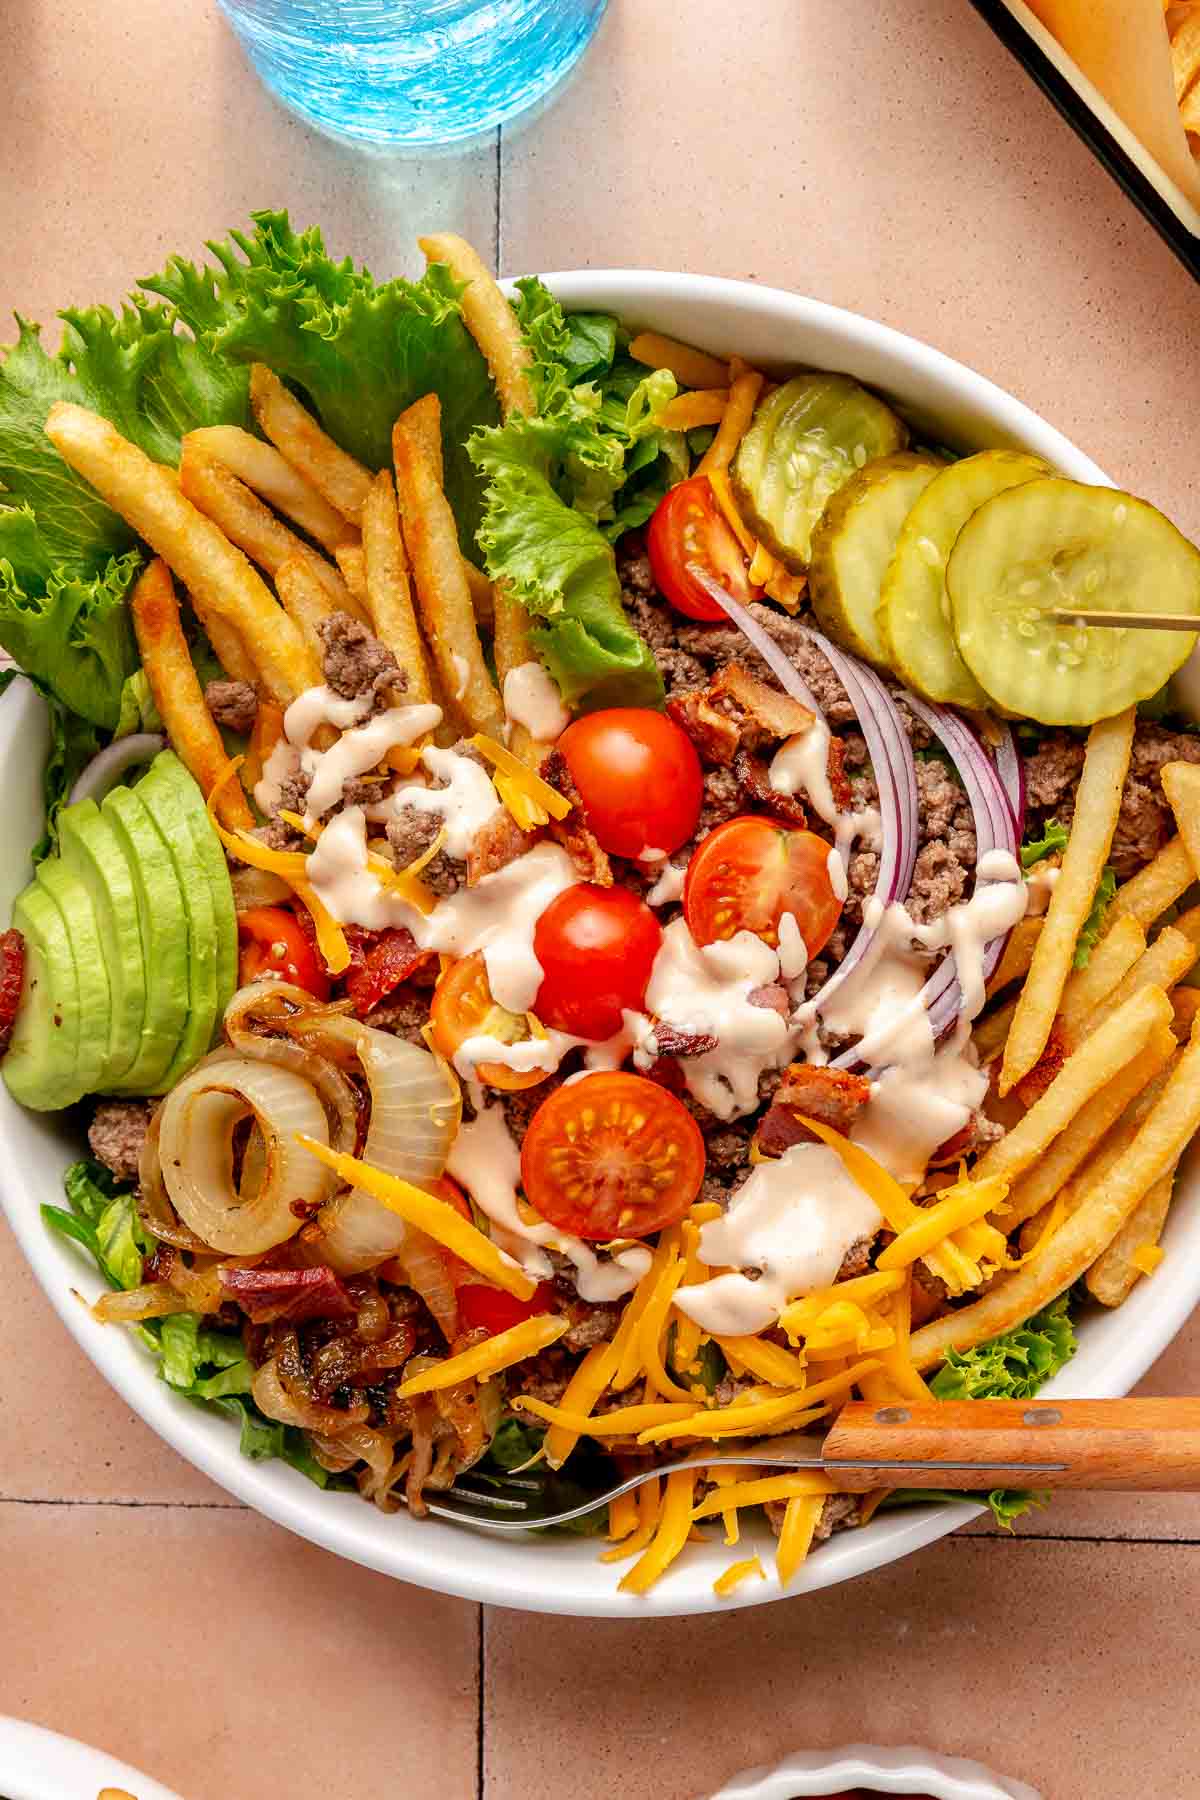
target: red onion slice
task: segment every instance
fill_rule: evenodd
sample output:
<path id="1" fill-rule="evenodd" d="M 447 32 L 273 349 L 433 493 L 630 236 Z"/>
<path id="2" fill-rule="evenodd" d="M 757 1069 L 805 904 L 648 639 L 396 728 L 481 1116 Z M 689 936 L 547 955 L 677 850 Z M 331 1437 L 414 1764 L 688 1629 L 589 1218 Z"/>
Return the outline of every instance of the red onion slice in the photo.
<path id="1" fill-rule="evenodd" d="M 908 892 L 916 857 L 918 838 L 918 800 L 914 762 L 907 732 L 889 692 L 874 671 L 808 627 L 801 627 L 807 639 L 823 654 L 845 688 L 867 745 L 879 793 L 882 845 L 875 897 L 885 906 Z M 748 609 L 726 592 L 700 565 L 692 563 L 687 570 L 748 638 L 789 695 L 821 717 L 821 708 L 776 640 Z M 864 956 L 876 932 L 864 923 L 837 969 L 807 1005 L 817 1013 Z"/>
<path id="2" fill-rule="evenodd" d="M 130 767 L 149 762 L 165 748 L 166 740 L 162 735 L 154 733 L 135 733 L 114 741 L 90 760 L 80 773 L 70 792 L 69 803 L 74 804 L 88 797 L 100 801 Z"/>
<path id="3" fill-rule="evenodd" d="M 1026 812 L 1026 785 L 1024 760 L 1020 753 L 1015 735 L 1010 726 L 1004 724 L 1001 728 L 1002 734 L 994 755 L 995 768 L 1006 794 L 1015 823 L 1018 842 L 1023 838 Z"/>

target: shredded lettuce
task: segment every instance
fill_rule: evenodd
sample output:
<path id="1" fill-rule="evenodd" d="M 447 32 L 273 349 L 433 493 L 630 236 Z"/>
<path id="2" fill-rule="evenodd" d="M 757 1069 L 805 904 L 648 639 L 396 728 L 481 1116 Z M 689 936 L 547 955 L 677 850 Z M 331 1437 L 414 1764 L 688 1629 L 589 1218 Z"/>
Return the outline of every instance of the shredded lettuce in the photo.
<path id="1" fill-rule="evenodd" d="M 1061 854 L 1068 841 L 1068 830 L 1056 820 L 1049 820 L 1042 838 L 1025 844 L 1021 847 L 1020 858 L 1022 869 L 1028 871 L 1040 862 L 1053 855 Z"/>
<path id="2" fill-rule="evenodd" d="M 1087 966 L 1092 952 L 1102 933 L 1105 917 L 1116 892 L 1116 875 L 1112 866 L 1105 866 L 1088 916 L 1080 930 L 1074 954 L 1074 966 L 1081 969 Z"/>
<path id="3" fill-rule="evenodd" d="M 140 668 L 126 679 L 121 691 L 118 718 L 113 736 L 117 739 L 139 732 L 162 732 L 163 725 L 144 669 Z"/>
<path id="4" fill-rule="evenodd" d="M 1064 1294 L 1010 1332 L 963 1352 L 948 1350 L 945 1364 L 929 1384 L 936 1398 L 946 1400 L 997 1398 L 1019 1400 L 1030 1398 L 1075 1355 L 1076 1339 L 1068 1308 L 1068 1296 Z"/>
<path id="5" fill-rule="evenodd" d="M 946 1490 L 901 1488 L 892 1491 L 882 1506 L 888 1508 L 931 1503 L 960 1503 L 965 1500 L 988 1505 L 996 1523 L 1003 1530 L 1012 1533 L 1015 1521 L 1031 1509 L 1040 1509 L 1049 1504 L 1050 1494 L 1046 1491 L 994 1489 L 986 1493 L 968 1493 Z"/>
<path id="6" fill-rule="evenodd" d="M 69 1167 L 64 1176 L 64 1187 L 70 1210 L 44 1205 L 41 1210 L 44 1221 L 57 1232 L 78 1242 L 92 1255 L 106 1281 L 116 1290 L 136 1287 L 142 1279 L 142 1256 L 151 1244 L 140 1224 L 132 1192 L 120 1189 L 109 1171 L 100 1163 L 87 1158 Z"/>

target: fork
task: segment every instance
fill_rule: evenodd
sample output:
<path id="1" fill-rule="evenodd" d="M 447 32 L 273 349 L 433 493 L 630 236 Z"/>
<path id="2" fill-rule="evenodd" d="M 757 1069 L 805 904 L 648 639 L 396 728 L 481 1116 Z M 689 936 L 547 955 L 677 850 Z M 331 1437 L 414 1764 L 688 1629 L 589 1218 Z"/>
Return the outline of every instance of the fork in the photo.
<path id="1" fill-rule="evenodd" d="M 784 1471 L 813 1471 L 830 1475 L 836 1492 L 851 1493 L 896 1487 L 969 1491 L 1004 1486 L 1133 1491 L 1200 1491 L 1200 1399 L 1065 1400 L 1043 1405 L 999 1400 L 916 1403 L 877 1408 L 861 1401 L 846 1406 L 825 1438 L 797 1432 L 729 1449 L 702 1450 L 644 1469 L 569 1508 L 546 1509 L 540 1480 L 516 1473 L 505 1478 L 505 1494 L 490 1492 L 469 1470 L 445 1493 L 425 1495 L 431 1514 L 503 1534 L 570 1524 L 654 1478 L 682 1470 L 728 1465 Z"/>

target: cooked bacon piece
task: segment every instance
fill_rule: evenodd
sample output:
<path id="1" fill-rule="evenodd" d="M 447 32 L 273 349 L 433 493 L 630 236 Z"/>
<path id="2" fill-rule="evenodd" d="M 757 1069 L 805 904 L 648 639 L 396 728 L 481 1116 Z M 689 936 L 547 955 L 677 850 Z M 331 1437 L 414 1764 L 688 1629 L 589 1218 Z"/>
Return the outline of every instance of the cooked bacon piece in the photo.
<path id="1" fill-rule="evenodd" d="M 1017 1085 L 1014 1090 L 1023 1106 L 1027 1108 L 1033 1105 L 1047 1089 L 1061 1071 L 1069 1053 L 1069 1048 L 1064 1041 L 1057 1021 L 1039 1060 Z"/>
<path id="2" fill-rule="evenodd" d="M 845 756 L 843 742 L 835 736 L 831 736 L 828 750 L 827 771 L 831 789 L 835 803 L 840 811 L 850 811 L 853 806 L 853 791 L 845 770 Z"/>
<path id="3" fill-rule="evenodd" d="M 541 778 L 575 806 L 579 806 L 581 798 L 565 758 L 559 750 L 551 749 L 541 764 L 538 772 Z"/>
<path id="4" fill-rule="evenodd" d="M 703 1055 L 716 1049 L 719 1041 L 714 1035 L 684 1032 L 658 1019 L 654 1026 L 654 1040 L 659 1056 L 681 1058 Z"/>
<path id="5" fill-rule="evenodd" d="M 954 1166 L 960 1159 L 974 1155 L 1004 1135 L 1004 1127 L 986 1116 L 981 1110 L 975 1110 L 961 1130 L 936 1149 L 930 1159 L 930 1168 Z"/>
<path id="6" fill-rule="evenodd" d="M 524 832 L 506 809 L 501 809 L 481 827 L 472 840 L 468 849 L 466 862 L 468 887 L 476 886 L 484 877 L 505 867 L 523 854 L 534 842 L 533 834 Z"/>
<path id="7" fill-rule="evenodd" d="M 805 829 L 808 824 L 807 813 L 799 796 L 784 793 L 770 786 L 768 767 L 762 759 L 742 750 L 734 759 L 734 771 L 745 805 L 769 812 L 775 817 L 799 829 Z"/>
<path id="8" fill-rule="evenodd" d="M 256 1268 L 226 1267 L 221 1270 L 221 1288 L 226 1297 L 236 1302 L 254 1323 L 265 1323 L 285 1319 L 294 1324 L 318 1318 L 344 1318 L 354 1316 L 357 1310 L 354 1301 L 342 1281 L 328 1265 L 296 1270 L 271 1270 Z"/>
<path id="9" fill-rule="evenodd" d="M 668 700 L 667 712 L 693 742 L 703 762 L 722 767 L 731 763 L 740 746 L 741 735 L 737 721 L 714 705 L 709 690 L 691 690 Z"/>
<path id="10" fill-rule="evenodd" d="M 614 878 L 608 856 L 585 821 L 581 808 L 577 804 L 565 820 L 551 820 L 549 826 L 550 835 L 567 851 L 581 880 L 605 887 L 613 885 Z"/>
<path id="11" fill-rule="evenodd" d="M 345 928 L 352 961 L 344 979 L 345 993 L 354 1003 L 354 1010 L 359 1018 L 366 1018 L 369 1013 L 419 968 L 435 958 L 435 952 L 418 947 L 410 932 L 402 927 L 375 933 L 350 925 Z"/>
<path id="12" fill-rule="evenodd" d="M 25 960 L 24 938 L 19 930 L 11 928 L 0 934 L 0 1057 L 7 1051 L 15 1023 L 23 980 Z"/>
<path id="13" fill-rule="evenodd" d="M 786 1070 L 769 1108 L 759 1123 L 755 1141 L 760 1152 L 767 1156 L 778 1156 L 795 1144 L 813 1140 L 813 1135 L 801 1121 L 802 1116 L 808 1116 L 841 1132 L 847 1132 L 871 1094 L 868 1078 L 847 1071 L 806 1064 L 790 1064 Z"/>
<path id="14" fill-rule="evenodd" d="M 668 701 L 668 712 L 693 741 L 702 759 L 711 765 L 729 765 L 740 750 L 756 751 L 768 744 L 809 730 L 815 716 L 790 696 L 750 675 L 741 665 L 732 662 L 716 674 L 706 688 L 686 691 Z"/>
<path id="15" fill-rule="evenodd" d="M 750 990 L 747 997 L 749 1004 L 763 1009 L 774 1010 L 786 1019 L 790 1013 L 790 1003 L 786 987 L 773 983 Z"/>

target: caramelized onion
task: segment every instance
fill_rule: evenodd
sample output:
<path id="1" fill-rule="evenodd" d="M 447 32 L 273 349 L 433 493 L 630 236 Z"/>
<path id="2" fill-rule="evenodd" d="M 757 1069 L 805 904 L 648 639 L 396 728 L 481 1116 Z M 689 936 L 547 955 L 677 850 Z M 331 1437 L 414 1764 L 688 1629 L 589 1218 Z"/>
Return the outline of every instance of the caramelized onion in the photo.
<path id="1" fill-rule="evenodd" d="M 343 1411 L 311 1400 L 285 1385 L 276 1358 L 258 1368 L 253 1379 L 252 1394 L 255 1404 L 264 1415 L 279 1422 L 338 1439 L 350 1427 L 365 1423 L 370 1411 L 364 1402 Z"/>

